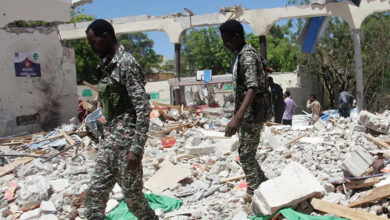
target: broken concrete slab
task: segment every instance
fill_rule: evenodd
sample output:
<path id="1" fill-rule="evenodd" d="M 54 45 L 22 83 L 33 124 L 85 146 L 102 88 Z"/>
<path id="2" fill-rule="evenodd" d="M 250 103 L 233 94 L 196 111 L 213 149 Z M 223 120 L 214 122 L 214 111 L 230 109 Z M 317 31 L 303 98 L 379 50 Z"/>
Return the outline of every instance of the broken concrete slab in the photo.
<path id="1" fill-rule="evenodd" d="M 49 181 L 49 182 L 51 186 L 55 192 L 59 192 L 65 189 L 69 186 L 69 181 L 66 179 L 57 179 L 59 180 L 55 180 Z"/>
<path id="2" fill-rule="evenodd" d="M 21 190 L 17 191 L 18 200 L 17 202 L 20 208 L 24 209 L 28 209 L 35 205 L 39 204 L 44 200 L 48 200 L 49 196 L 50 185 L 46 177 L 45 177 L 41 175 L 35 175 L 31 176 L 28 176 L 24 182 L 20 183 L 19 182 L 20 189 Z"/>
<path id="3" fill-rule="evenodd" d="M 364 173 L 370 166 L 374 161 L 374 158 L 366 151 L 361 147 L 359 146 L 354 146 L 354 150 L 351 153 L 350 157 L 349 157 L 343 162 L 342 167 L 347 171 L 354 176 L 358 177 L 364 174 Z"/>
<path id="4" fill-rule="evenodd" d="M 255 193 L 251 204 L 251 208 L 254 214 L 271 215 L 281 208 L 289 206 L 294 206 L 303 201 L 309 198 L 318 197 L 322 197 L 325 193 L 325 189 L 311 173 L 308 169 L 296 162 L 290 162 L 282 172 L 280 176 L 262 183 L 259 188 L 255 190 Z"/>
<path id="5" fill-rule="evenodd" d="M 326 130 L 326 125 L 322 120 L 318 120 L 313 126 L 315 126 L 313 127 L 319 131 L 323 131 Z"/>
<path id="6" fill-rule="evenodd" d="M 50 215 L 43 215 L 38 219 L 41 220 L 58 220 L 58 217 L 52 214 L 48 214 Z"/>
<path id="7" fill-rule="evenodd" d="M 42 213 L 47 214 L 52 214 L 56 212 L 57 211 L 53 202 L 49 201 L 42 201 L 40 205 L 40 210 L 41 208 Z"/>
<path id="8" fill-rule="evenodd" d="M 381 117 L 367 111 L 361 111 L 359 114 L 359 123 L 367 128 L 368 128 L 381 133 L 387 134 L 389 133 L 390 123 L 385 117 Z"/>
<path id="9" fill-rule="evenodd" d="M 36 208 L 38 209 L 34 209 L 34 210 L 23 213 L 20 217 L 20 220 L 29 220 L 36 219 L 40 216 L 41 212 L 40 208 Z"/>
<path id="10" fill-rule="evenodd" d="M 181 165 L 174 165 L 168 161 L 164 161 L 161 168 L 150 178 L 148 180 L 145 184 L 145 188 L 150 190 L 151 191 L 155 194 L 160 194 L 166 189 L 175 184 L 181 180 L 187 177 L 191 176 L 191 172 L 189 168 L 187 166 Z"/>
<path id="11" fill-rule="evenodd" d="M 247 220 L 248 218 L 248 216 L 246 212 L 242 211 L 241 211 L 236 214 L 234 216 L 232 220 Z"/>
<path id="12" fill-rule="evenodd" d="M 113 199 L 110 199 L 107 203 L 105 211 L 106 214 L 110 212 L 116 207 L 120 204 L 117 200 Z"/>

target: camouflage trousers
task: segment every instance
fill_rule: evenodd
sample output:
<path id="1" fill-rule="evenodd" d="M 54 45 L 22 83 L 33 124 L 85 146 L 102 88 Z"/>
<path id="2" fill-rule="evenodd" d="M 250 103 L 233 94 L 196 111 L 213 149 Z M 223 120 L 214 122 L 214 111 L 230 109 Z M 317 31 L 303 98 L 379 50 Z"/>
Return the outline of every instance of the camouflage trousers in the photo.
<path id="1" fill-rule="evenodd" d="M 256 155 L 257 148 L 259 144 L 260 140 L 260 134 L 263 124 L 247 124 L 243 123 L 245 124 L 241 124 L 238 130 L 239 146 L 238 152 L 242 168 L 246 176 L 247 186 L 247 193 L 253 195 L 255 190 L 257 189 L 262 182 L 267 180 L 260 166 L 255 157 Z"/>
<path id="2" fill-rule="evenodd" d="M 120 185 L 126 202 L 129 209 L 138 219 L 147 220 L 153 220 L 158 218 L 147 202 L 142 191 L 143 187 L 143 183 L 142 179 L 143 175 L 142 166 L 135 170 L 127 170 L 126 156 L 128 152 L 126 149 L 120 149 L 114 150 L 109 147 L 104 147 L 99 150 L 96 167 L 92 176 L 89 189 L 87 190 L 86 199 L 85 197 L 86 218 L 90 220 L 105 220 L 105 212 L 106 204 L 109 198 L 109 194 L 112 190 L 116 182 Z"/>

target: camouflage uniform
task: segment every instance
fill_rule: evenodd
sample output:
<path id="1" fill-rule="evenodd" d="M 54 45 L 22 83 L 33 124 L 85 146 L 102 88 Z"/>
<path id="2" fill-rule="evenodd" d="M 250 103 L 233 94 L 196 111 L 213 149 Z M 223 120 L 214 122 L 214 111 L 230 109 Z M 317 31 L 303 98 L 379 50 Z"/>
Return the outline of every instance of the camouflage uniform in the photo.
<path id="1" fill-rule="evenodd" d="M 252 105 L 246 111 L 238 129 L 239 147 L 238 151 L 243 170 L 246 176 L 247 184 L 247 193 L 252 195 L 255 189 L 257 189 L 261 182 L 265 181 L 266 178 L 255 157 L 257 148 L 260 140 L 260 134 L 263 124 L 264 123 L 257 123 L 255 119 L 256 113 Z M 263 70 L 260 56 L 254 48 L 248 44 L 246 44 L 237 55 L 236 58 L 233 70 L 233 87 L 235 95 L 235 113 L 238 111 L 242 103 L 249 88 L 257 88 L 260 90 L 265 90 L 266 86 L 266 74 Z"/>
<path id="2" fill-rule="evenodd" d="M 98 154 L 97 162 L 85 200 L 86 214 L 87 219 L 100 220 L 104 220 L 105 216 L 104 212 L 109 195 L 116 181 L 121 186 L 124 197 L 130 211 L 140 219 L 158 219 L 146 200 L 142 192 L 143 186 L 142 176 L 143 178 L 142 166 L 134 170 L 127 170 L 127 166 L 126 155 L 131 152 L 141 157 L 143 156 L 143 150 L 147 137 L 147 133 L 149 126 L 149 117 L 151 108 L 144 89 L 144 76 L 138 63 L 130 54 L 126 52 L 122 44 L 110 62 L 104 62 L 99 69 L 102 70 L 105 77 L 101 82 L 111 84 L 114 80 L 125 87 L 131 102 L 131 107 L 125 112 L 107 121 L 104 127 L 104 138 L 101 144 Z"/>

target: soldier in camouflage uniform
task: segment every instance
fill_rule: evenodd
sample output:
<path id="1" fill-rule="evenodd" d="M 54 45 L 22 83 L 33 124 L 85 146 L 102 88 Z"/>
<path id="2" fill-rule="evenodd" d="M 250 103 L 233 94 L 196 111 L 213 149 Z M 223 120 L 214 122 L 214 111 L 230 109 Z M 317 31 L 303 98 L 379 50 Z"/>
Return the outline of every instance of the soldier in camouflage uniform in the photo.
<path id="1" fill-rule="evenodd" d="M 104 20 L 98 19 L 91 23 L 86 30 L 88 41 L 93 51 L 103 60 L 103 64 L 99 67 L 104 77 L 99 85 L 115 85 L 124 90 L 122 96 L 126 97 L 127 102 L 118 104 L 117 106 L 125 104 L 126 108 L 122 107 L 121 111 L 112 111 L 116 114 L 106 115 L 106 123 L 104 126 L 104 137 L 99 150 L 98 155 L 97 162 L 85 200 L 86 215 L 87 219 L 96 220 L 105 220 L 105 209 L 111 190 L 116 182 L 120 185 L 126 202 L 129 209 L 138 219 L 153 220 L 158 218 L 147 202 L 142 191 L 143 187 L 142 176 L 143 178 L 142 164 L 143 150 L 147 137 L 147 133 L 149 126 L 149 116 L 151 109 L 144 88 L 144 76 L 138 63 L 129 53 L 125 51 L 124 47 L 117 42 L 113 28 L 111 24 Z"/>
<path id="2" fill-rule="evenodd" d="M 254 48 L 245 42 L 243 27 L 237 20 L 228 20 L 219 27 L 224 45 L 236 55 L 233 67 L 233 86 L 235 98 L 235 106 L 234 117 L 228 124 L 226 128 L 225 135 L 229 137 L 233 135 L 237 132 L 239 140 L 239 147 L 238 151 L 241 164 L 246 176 L 247 184 L 247 194 L 244 198 L 249 202 L 256 188 L 257 189 L 261 182 L 266 180 L 264 174 L 255 158 L 256 152 L 260 139 L 260 133 L 264 122 L 259 122 L 256 118 L 257 113 L 253 105 L 259 91 L 266 91 L 266 74 L 263 69 L 260 56 Z"/>

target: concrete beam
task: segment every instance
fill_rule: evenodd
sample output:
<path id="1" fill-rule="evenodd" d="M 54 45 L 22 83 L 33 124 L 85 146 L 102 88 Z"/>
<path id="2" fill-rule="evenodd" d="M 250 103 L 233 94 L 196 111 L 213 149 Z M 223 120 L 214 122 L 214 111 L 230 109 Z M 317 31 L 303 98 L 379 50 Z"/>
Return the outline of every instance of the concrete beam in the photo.
<path id="1" fill-rule="evenodd" d="M 294 18 L 300 18 L 322 16 L 334 16 L 339 17 L 348 23 L 351 29 L 359 29 L 364 19 L 374 12 L 386 11 L 390 10 L 390 2 L 382 0 L 372 0 L 368 1 L 362 1 L 359 8 L 351 3 L 346 1 L 330 3 L 323 5 L 313 4 L 305 6 L 284 7 L 278 8 L 240 11 L 234 14 L 230 12 L 224 14 L 218 13 L 190 16 L 149 16 L 145 15 L 132 17 L 119 18 L 110 20 L 118 34 L 154 31 L 165 31 L 168 35 L 171 43 L 180 43 L 184 32 L 189 29 L 196 27 L 205 26 L 218 25 L 226 21 L 231 17 L 239 20 L 244 23 L 248 23 L 251 27 L 257 36 L 267 35 L 268 31 L 274 23 L 280 20 Z M 82 23 L 59 25 L 59 32 L 61 39 L 66 40 L 72 39 L 85 38 L 85 30 L 89 22 Z"/>

